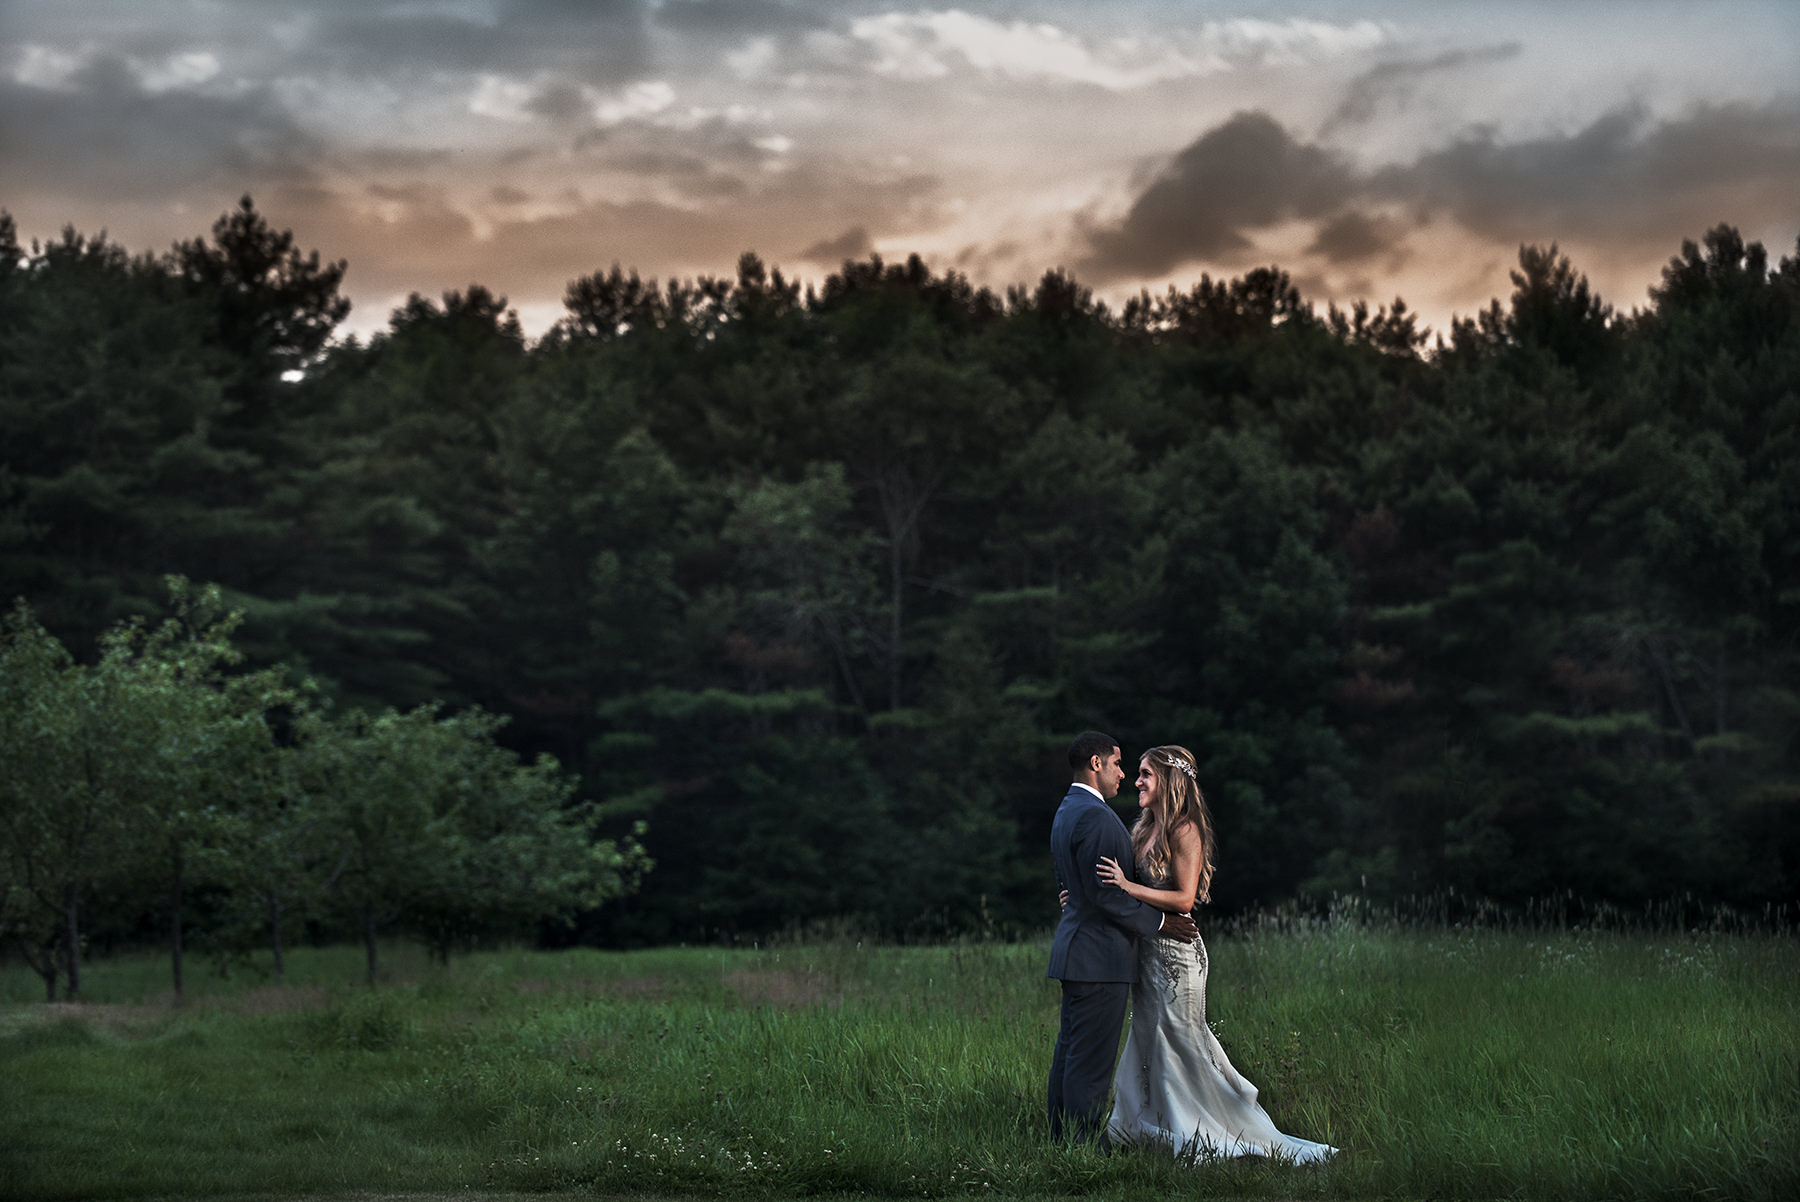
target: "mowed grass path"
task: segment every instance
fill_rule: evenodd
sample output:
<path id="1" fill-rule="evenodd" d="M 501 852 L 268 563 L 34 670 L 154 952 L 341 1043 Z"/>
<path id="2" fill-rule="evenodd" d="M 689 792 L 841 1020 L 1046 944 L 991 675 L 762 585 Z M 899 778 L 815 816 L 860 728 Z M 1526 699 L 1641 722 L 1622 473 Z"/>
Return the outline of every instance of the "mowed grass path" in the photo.
<path id="1" fill-rule="evenodd" d="M 45 1007 L 23 968 L 0 969 L 0 1196 L 39 1198 L 545 1191 L 770 1197 L 867 1193 L 886 1196 L 1681 1198 L 1785 1199 L 1800 1195 L 1800 942 L 1795 937 L 1383 930 L 1328 923 L 1297 931 L 1212 937 L 1211 1021 L 1282 1129 L 1342 1147 L 1338 1161 L 1316 1169 L 1255 1162 L 1182 1165 L 1154 1152 L 1099 1155 L 1049 1145 L 1041 1109 L 1058 999 L 1041 944 L 881 948 L 843 940 L 755 949 L 476 954 L 440 970 L 402 947 L 387 951 L 393 980 L 372 992 L 359 986 L 356 949 L 299 950 L 282 990 L 244 978 L 201 980 L 186 1008 L 169 1006 L 157 956 L 95 962 L 83 973 L 89 1003 Z"/>

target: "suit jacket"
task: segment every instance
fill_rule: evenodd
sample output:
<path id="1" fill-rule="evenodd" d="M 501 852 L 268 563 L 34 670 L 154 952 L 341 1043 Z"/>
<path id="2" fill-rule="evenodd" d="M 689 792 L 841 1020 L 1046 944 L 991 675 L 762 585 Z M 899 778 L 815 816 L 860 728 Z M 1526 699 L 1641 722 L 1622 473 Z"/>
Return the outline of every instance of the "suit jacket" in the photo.
<path id="1" fill-rule="evenodd" d="M 1115 859 L 1129 878 L 1135 873 L 1133 851 L 1128 832 L 1115 813 L 1092 792 L 1072 784 L 1055 815 L 1051 836 L 1051 851 L 1058 879 L 1070 895 L 1053 940 L 1047 977 L 1084 982 L 1132 982 L 1137 976 L 1137 938 L 1154 936 L 1161 926 L 1162 911 L 1131 898 L 1116 886 L 1102 886 L 1094 873 L 1102 855 Z"/>

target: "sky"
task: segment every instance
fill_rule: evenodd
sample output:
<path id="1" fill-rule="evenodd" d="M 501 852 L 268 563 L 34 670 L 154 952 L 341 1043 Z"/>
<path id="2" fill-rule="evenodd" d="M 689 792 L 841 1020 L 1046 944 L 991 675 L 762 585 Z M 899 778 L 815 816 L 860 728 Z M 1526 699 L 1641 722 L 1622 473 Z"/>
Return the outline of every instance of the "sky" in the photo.
<path id="1" fill-rule="evenodd" d="M 793 277 L 819 281 L 847 258 L 920 256 L 999 290 L 1063 267 L 1106 299 L 1279 265 L 1316 304 L 1404 299 L 1438 330 L 1507 293 L 1520 244 L 1558 244 L 1617 310 L 1639 307 L 1680 244 L 1725 221 L 1781 258 L 1800 238 L 1800 2 L 1346 0 L 962 0 L 953 7 L 859 0 L 0 0 L 0 201 L 28 241 L 70 226 L 146 251 L 201 234 L 244 194 L 302 246 L 348 262 L 349 332 L 378 330 L 406 296 L 482 284 L 510 299 L 533 334 L 556 320 L 569 281 L 616 264 L 656 279 L 731 274 L 740 253 L 752 250 Z"/>

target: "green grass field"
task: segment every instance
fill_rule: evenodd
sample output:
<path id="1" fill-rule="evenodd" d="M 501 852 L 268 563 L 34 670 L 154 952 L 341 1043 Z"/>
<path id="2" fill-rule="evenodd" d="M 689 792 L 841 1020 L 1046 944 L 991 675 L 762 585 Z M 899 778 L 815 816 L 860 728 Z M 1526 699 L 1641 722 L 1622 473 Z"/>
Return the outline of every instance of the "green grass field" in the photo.
<path id="1" fill-rule="evenodd" d="M 800 1195 L 1367 1198 L 1790 1198 L 1800 1194 L 1800 940 L 1790 936 L 1372 928 L 1341 922 L 1212 937 L 1211 1017 L 1227 1050 L 1283 1129 L 1345 1149 L 1332 1165 L 1305 1169 L 1259 1162 L 1188 1165 L 1136 1150 L 1108 1157 L 1047 1142 L 1041 1102 L 1058 1001 L 1041 944 L 882 948 L 844 939 L 746 949 L 478 953 L 439 970 L 407 947 L 386 949 L 392 980 L 374 992 L 358 987 L 359 950 L 299 950 L 280 990 L 241 974 L 192 982 L 186 1008 L 169 1007 L 164 962 L 151 954 L 92 963 L 84 974 L 88 1003 L 46 1006 L 24 968 L 0 968 L 0 1195 L 34 1198 L 572 1191 L 681 1197 Z"/>

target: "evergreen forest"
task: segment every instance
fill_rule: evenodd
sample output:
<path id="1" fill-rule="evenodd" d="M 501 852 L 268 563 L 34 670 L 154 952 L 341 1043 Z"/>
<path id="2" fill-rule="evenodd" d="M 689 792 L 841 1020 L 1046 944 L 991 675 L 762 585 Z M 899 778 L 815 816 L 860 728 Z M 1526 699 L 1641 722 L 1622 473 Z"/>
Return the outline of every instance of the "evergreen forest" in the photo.
<path id="1" fill-rule="evenodd" d="M 1641 308 L 1615 309 L 1555 245 L 1521 247 L 1505 298 L 1434 333 L 1404 304 L 1318 308 L 1276 267 L 1108 305 L 1064 271 L 1000 294 L 924 264 L 867 258 L 805 288 L 748 253 L 733 277 L 651 281 L 617 265 L 572 279 L 559 323 L 530 340 L 505 299 L 482 287 L 409 300 L 369 339 L 343 338 L 345 265 L 299 246 L 245 200 L 203 235 L 153 254 L 74 230 L 28 247 L 0 214 L 0 600 L 19 599 L 77 662 L 100 663 L 120 629 L 150 630 L 170 612 L 169 575 L 215 586 L 243 672 L 316 682 L 318 714 L 460 714 L 528 763 L 550 755 L 571 783 L 531 787 L 580 813 L 565 826 L 653 860 L 635 890 L 542 935 L 609 946 L 741 938 L 827 920 L 902 938 L 1041 930 L 1056 914 L 1046 842 L 1072 735 L 1091 726 L 1119 737 L 1128 763 L 1160 742 L 1193 749 L 1219 834 L 1214 902 L 1224 913 L 1349 892 L 1380 901 L 1446 894 L 1520 907 L 1555 895 L 1637 909 L 1677 896 L 1756 911 L 1800 898 L 1800 252 L 1778 260 L 1725 224 L 1677 247 Z M 167 889 L 92 902 L 94 938 L 162 928 Z"/>

